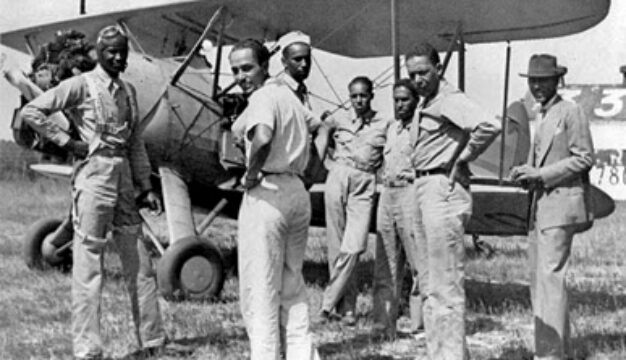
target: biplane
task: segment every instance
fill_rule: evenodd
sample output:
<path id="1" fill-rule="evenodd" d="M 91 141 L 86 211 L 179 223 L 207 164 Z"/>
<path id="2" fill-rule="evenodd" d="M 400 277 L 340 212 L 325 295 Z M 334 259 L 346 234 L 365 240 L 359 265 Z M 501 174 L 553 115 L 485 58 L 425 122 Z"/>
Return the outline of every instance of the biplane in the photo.
<path id="1" fill-rule="evenodd" d="M 460 89 L 464 88 L 465 45 L 470 44 L 555 37 L 582 31 L 600 22 L 608 12 L 610 0 L 475 0 L 439 1 L 417 0 L 271 0 L 206 0 L 202 1 L 175 1 L 171 4 L 95 15 L 81 15 L 56 22 L 3 31 L 0 40 L 2 44 L 32 55 L 60 29 L 73 29 L 84 33 L 92 43 L 99 29 L 114 22 L 125 29 L 131 40 L 131 51 L 124 77 L 138 88 L 138 102 L 144 139 L 154 171 L 153 182 L 163 196 L 168 236 L 164 241 L 147 228 L 147 234 L 161 255 L 157 270 L 159 288 L 166 299 L 206 299 L 219 295 L 224 279 L 224 259 L 218 247 L 207 238 L 206 231 L 217 214 L 236 218 L 242 192 L 236 182 L 242 172 L 240 156 L 233 146 L 228 126 L 232 119 L 231 102 L 227 101 L 235 85 L 225 83 L 220 71 L 224 48 L 242 38 L 252 37 L 272 43 L 289 30 L 302 30 L 311 36 L 314 48 L 354 58 L 390 56 L 395 80 L 400 76 L 401 54 L 420 41 L 429 41 L 441 51 L 446 51 L 445 67 L 454 53 L 458 56 Z M 502 108 L 503 134 L 473 166 L 472 192 L 474 197 L 474 214 L 466 232 L 473 235 L 523 235 L 527 233 L 529 202 L 527 191 L 505 179 L 509 169 L 525 160 L 530 144 L 528 113 L 518 102 Z M 25 238 L 26 260 L 33 268 L 46 264 L 61 266 L 70 263 L 72 230 L 68 220 L 43 219 L 32 226 Z M 38 140 L 31 130 L 16 117 L 11 124 L 16 142 L 25 147 L 62 156 L 64 151 Z M 324 226 L 324 169 L 319 162 L 313 172 L 314 184 L 310 190 L 313 210 L 312 225 Z M 54 176 L 71 177 L 71 166 L 63 164 L 36 164 L 32 169 Z M 595 187 L 597 217 L 607 216 L 615 208 L 612 199 Z M 207 61 L 198 55 L 206 39 L 214 44 L 215 61 Z M 191 205 L 211 209 L 206 218 L 196 224 Z M 17 74 L 5 71 L 8 78 Z"/>

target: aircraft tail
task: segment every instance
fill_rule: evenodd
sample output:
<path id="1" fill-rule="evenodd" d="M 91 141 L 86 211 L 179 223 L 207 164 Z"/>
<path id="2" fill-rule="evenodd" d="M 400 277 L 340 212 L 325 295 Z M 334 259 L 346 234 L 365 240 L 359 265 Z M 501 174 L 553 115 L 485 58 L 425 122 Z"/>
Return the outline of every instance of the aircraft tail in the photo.
<path id="1" fill-rule="evenodd" d="M 525 163 L 530 149 L 530 136 L 529 115 L 522 100 L 517 100 L 509 105 L 507 112 L 506 126 L 504 139 L 505 143 L 503 165 L 503 176 L 506 178 L 512 167 Z M 474 176 L 484 178 L 498 178 L 500 166 L 500 156 L 502 137 L 501 133 L 495 140 L 471 165 L 471 169 Z"/>

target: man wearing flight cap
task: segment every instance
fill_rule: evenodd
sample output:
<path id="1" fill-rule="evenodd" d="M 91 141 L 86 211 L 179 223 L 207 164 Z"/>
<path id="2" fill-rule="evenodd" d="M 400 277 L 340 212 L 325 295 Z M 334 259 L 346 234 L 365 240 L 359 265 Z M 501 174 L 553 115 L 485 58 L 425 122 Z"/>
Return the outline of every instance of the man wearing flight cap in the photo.
<path id="1" fill-rule="evenodd" d="M 588 229 L 592 226 L 593 216 L 589 204 L 589 171 L 593 164 L 593 145 L 588 121 L 581 107 L 562 98 L 557 92 L 558 81 L 566 72 L 566 67 L 558 66 L 556 57 L 548 54 L 535 54 L 530 58 L 528 73 L 519 75 L 528 78 L 529 90 L 540 107 L 535 127 L 535 134 L 527 164 L 511 169 L 511 178 L 530 188 L 532 196 L 530 222 L 532 232 L 529 243 L 531 282 L 530 286 L 535 328 L 535 359 L 565 359 L 571 357 L 568 300 L 565 278 L 574 234 Z"/>
<path id="2" fill-rule="evenodd" d="M 308 90 L 304 82 L 308 78 L 311 68 L 311 42 L 309 36 L 300 31 L 292 31 L 282 36 L 278 41 L 282 55 L 281 60 L 284 67 L 284 72 L 278 76 L 278 80 L 291 89 L 301 102 L 308 110 L 312 110 L 311 105 L 309 101 Z M 309 161 L 302 177 L 306 187 L 309 188 L 316 179 L 323 180 L 325 170 L 322 160 L 315 149 L 320 148 L 326 149 L 328 140 L 327 136 L 323 135 L 314 137 L 317 144 L 311 144 L 310 148 Z"/>
<path id="3" fill-rule="evenodd" d="M 118 26 L 108 26 L 100 31 L 96 45 L 98 64 L 95 69 L 64 81 L 27 104 L 22 111 L 23 119 L 44 137 L 70 152 L 86 158 L 76 168 L 72 183 L 74 235 L 73 245 L 72 302 L 72 328 L 74 357 L 80 359 L 100 359 L 104 356 L 100 330 L 102 275 L 103 257 L 108 240 L 107 233 L 111 230 L 113 243 L 121 259 L 127 287 L 130 294 L 132 313 L 139 344 L 149 353 L 160 351 L 165 344 L 166 338 L 159 309 L 154 273 L 146 244 L 142 240 L 141 219 L 135 201 L 142 202 L 157 213 L 161 211 L 160 199 L 152 190 L 150 179 L 151 168 L 143 141 L 140 136 L 136 92 L 133 86 L 118 77 L 127 67 L 128 38 Z M 74 140 L 48 119 L 47 115 L 59 110 L 67 110 L 79 133 L 81 140 Z M 135 199 L 135 186 L 141 195 Z"/>

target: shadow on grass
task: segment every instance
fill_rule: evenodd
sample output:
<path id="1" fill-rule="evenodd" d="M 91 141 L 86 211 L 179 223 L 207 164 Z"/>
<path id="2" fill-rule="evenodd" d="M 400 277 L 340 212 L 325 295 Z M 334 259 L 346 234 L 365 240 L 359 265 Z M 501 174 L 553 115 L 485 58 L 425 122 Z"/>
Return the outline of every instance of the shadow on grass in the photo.
<path id="1" fill-rule="evenodd" d="M 214 333 L 204 336 L 175 339 L 170 342 L 172 346 L 168 349 L 152 354 L 141 350 L 130 353 L 121 357 L 107 358 L 107 360 L 138 360 L 158 358 L 162 356 L 180 358 L 187 358 L 192 355 L 194 351 L 202 347 L 209 345 L 221 347 L 226 347 L 234 342 L 247 342 L 248 339 L 243 330 L 239 332 L 226 335 L 219 333 Z"/>
<path id="2" fill-rule="evenodd" d="M 485 281 L 470 279 L 466 279 L 465 284 L 467 303 L 467 307 L 472 310 L 478 312 L 485 312 L 491 314 L 501 314 L 509 312 L 513 308 L 519 308 L 530 309 L 530 295 L 528 286 L 522 284 L 512 283 L 494 283 Z"/>
<path id="3" fill-rule="evenodd" d="M 589 358 L 592 354 L 600 352 L 605 352 L 620 351 L 622 354 L 626 349 L 626 329 L 625 331 L 614 333 L 593 333 L 571 339 L 572 348 L 575 360 Z"/>
<path id="4" fill-rule="evenodd" d="M 478 333 L 487 333 L 487 332 L 503 330 L 504 328 L 502 323 L 494 320 L 493 318 L 485 316 L 480 316 L 473 319 L 466 319 L 465 325 L 466 329 L 466 335 L 472 335 Z"/>
<path id="5" fill-rule="evenodd" d="M 530 296 L 530 291 L 527 285 L 515 283 L 493 283 L 485 281 L 470 279 L 466 279 L 465 284 L 468 308 L 480 312 L 486 312 L 494 314 L 500 314 L 508 311 L 513 307 L 527 309 L 531 309 Z M 626 308 L 626 295 L 617 295 L 604 292 L 574 290 L 570 290 L 570 310 L 583 309 L 592 308 L 597 311 L 614 311 Z"/>
<path id="6" fill-rule="evenodd" d="M 318 346 L 318 350 L 321 358 L 328 358 L 334 355 L 333 359 L 353 359 L 357 358 L 363 360 L 392 360 L 405 360 L 414 359 L 414 357 L 402 357 L 374 354 L 356 354 L 360 351 L 380 342 L 367 333 L 359 333 L 350 339 L 342 336 L 341 340 L 334 342 L 326 342 Z M 341 355 L 345 355 L 345 357 L 339 356 Z"/>
<path id="7" fill-rule="evenodd" d="M 591 308 L 597 311 L 615 311 L 626 308 L 626 295 L 609 294 L 605 292 L 583 291 L 577 291 L 575 290 L 570 292 L 570 310 Z"/>
<path id="8" fill-rule="evenodd" d="M 527 253 L 526 249 L 520 247 L 510 248 L 502 248 L 495 245 L 486 240 L 481 244 L 483 247 L 476 248 L 473 244 L 466 244 L 465 249 L 466 259 L 470 260 L 488 258 L 495 256 L 500 256 L 508 258 L 522 258 L 522 259 L 527 257 Z"/>
<path id="9" fill-rule="evenodd" d="M 499 357 L 494 357 L 488 359 L 490 360 L 533 360 L 533 353 L 525 347 L 521 346 L 515 347 L 505 347 Z"/>
<path id="10" fill-rule="evenodd" d="M 329 278 L 328 261 L 305 260 L 303 267 L 303 273 L 306 284 L 314 284 L 323 287 L 327 285 Z M 371 288 L 371 284 L 373 276 L 374 266 L 374 259 L 365 259 L 358 262 L 355 269 L 356 273 L 355 275 L 358 289 L 361 291 Z"/>

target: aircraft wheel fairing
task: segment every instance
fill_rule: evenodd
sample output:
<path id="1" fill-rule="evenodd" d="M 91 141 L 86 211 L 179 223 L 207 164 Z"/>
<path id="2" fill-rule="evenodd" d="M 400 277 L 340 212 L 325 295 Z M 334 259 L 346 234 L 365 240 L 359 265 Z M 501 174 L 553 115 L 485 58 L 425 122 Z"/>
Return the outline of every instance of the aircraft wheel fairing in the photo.
<path id="1" fill-rule="evenodd" d="M 43 270 L 49 266 L 64 271 L 69 271 L 72 266 L 72 260 L 71 251 L 67 250 L 60 254 L 56 253 L 57 248 L 54 244 L 59 242 L 66 243 L 72 240 L 73 233 L 59 228 L 63 224 L 63 220 L 49 218 L 40 220 L 31 225 L 27 232 L 22 239 L 23 247 L 23 255 L 27 266 L 32 269 Z"/>
<path id="2" fill-rule="evenodd" d="M 210 300 L 216 298 L 221 291 L 225 280 L 223 256 L 217 247 L 204 237 L 192 236 L 175 241 L 165 252 L 159 261 L 157 267 L 157 279 L 159 288 L 164 298 L 171 301 L 192 300 Z"/>

